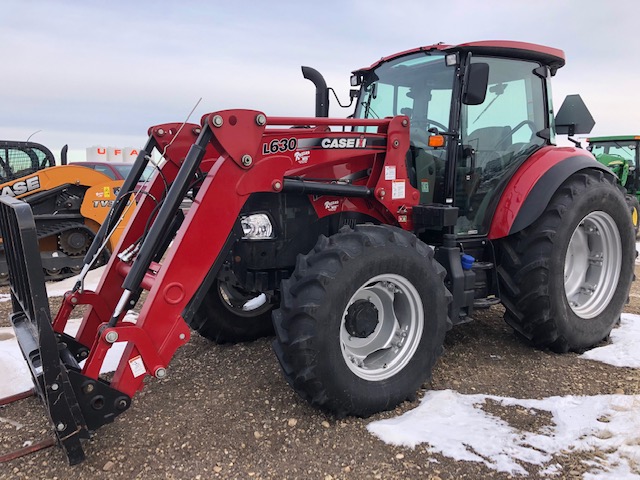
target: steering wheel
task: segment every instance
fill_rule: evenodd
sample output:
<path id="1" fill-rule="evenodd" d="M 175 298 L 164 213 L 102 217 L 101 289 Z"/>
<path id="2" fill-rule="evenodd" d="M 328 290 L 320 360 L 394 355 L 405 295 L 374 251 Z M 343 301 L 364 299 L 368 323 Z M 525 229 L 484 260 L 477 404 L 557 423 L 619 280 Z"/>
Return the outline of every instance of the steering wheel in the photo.
<path id="1" fill-rule="evenodd" d="M 517 131 L 524 126 L 527 125 L 531 128 L 532 134 L 536 132 L 537 128 L 536 124 L 530 120 L 523 120 L 510 130 L 508 134 L 502 137 L 496 144 L 496 150 L 503 150 L 505 145 L 506 141 L 512 138 L 516 131 Z"/>
<path id="2" fill-rule="evenodd" d="M 448 127 L 439 122 L 427 118 L 418 121 L 412 122 L 412 127 L 415 128 L 424 128 L 425 131 L 429 131 L 427 127 L 430 125 L 433 125 L 437 127 L 442 131 L 448 131 Z"/>

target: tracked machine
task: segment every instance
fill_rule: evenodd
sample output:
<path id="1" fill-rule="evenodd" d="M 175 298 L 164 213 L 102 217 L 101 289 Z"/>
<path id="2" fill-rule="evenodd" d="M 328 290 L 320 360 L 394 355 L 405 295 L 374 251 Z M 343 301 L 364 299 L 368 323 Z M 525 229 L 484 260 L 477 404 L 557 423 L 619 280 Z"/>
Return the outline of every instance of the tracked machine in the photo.
<path id="1" fill-rule="evenodd" d="M 42 267 L 46 280 L 60 280 L 77 274 L 82 270 L 84 256 L 92 242 L 96 233 L 107 216 L 123 181 L 114 181 L 104 174 L 81 166 L 66 164 L 66 145 L 61 152 L 61 165 L 57 166 L 53 154 L 46 146 L 33 142 L 0 141 L 0 195 L 18 198 L 30 205 L 35 220 L 36 234 Z M 93 266 L 104 265 L 124 228 L 124 222 L 121 222 Z M 8 268 L 3 248 L 0 243 L 0 286 L 8 283 Z M 125 220 L 131 215 L 128 210 Z"/>
<path id="2" fill-rule="evenodd" d="M 429 380 L 450 326 L 471 320 L 475 310 L 503 303 L 505 321 L 530 345 L 559 352 L 584 350 L 606 338 L 618 320 L 632 282 L 635 248 L 632 224 L 615 177 L 586 150 L 555 146 L 555 134 L 565 128 L 583 134 L 584 122 L 574 114 L 581 109 L 564 108 L 554 120 L 549 81 L 565 62 L 562 50 L 520 42 L 490 41 L 454 45 L 437 44 L 391 55 L 352 73 L 354 112 L 348 119 L 328 118 L 328 88 L 318 71 L 304 67 L 302 73 L 316 84 L 316 117 L 271 117 L 253 110 L 224 110 L 204 115 L 200 124 L 163 124 L 149 128 L 149 138 L 85 258 L 84 274 L 120 215 L 154 148 L 163 153 L 164 161 L 137 207 L 95 292 L 84 289 L 81 281 L 66 295 L 59 311 L 52 317 L 44 289 L 30 206 L 14 198 L 2 198 L 1 225 L 9 262 L 13 306 L 12 323 L 57 437 L 72 464 L 84 459 L 81 440 L 128 409 L 147 375 L 162 379 L 170 374 L 170 359 L 194 331 L 216 342 L 244 342 L 275 332 L 274 349 L 286 380 L 299 395 L 315 406 L 339 415 L 367 416 L 413 397 L 420 386 Z M 127 344 L 115 374 L 107 379 L 99 374 L 107 351 L 118 341 Z M 76 336 L 63 333 L 67 322 L 78 305 L 89 306 Z M 186 214 L 179 205 L 189 189 L 196 195 Z M 126 311 L 140 308 L 137 322 L 123 321 Z"/>

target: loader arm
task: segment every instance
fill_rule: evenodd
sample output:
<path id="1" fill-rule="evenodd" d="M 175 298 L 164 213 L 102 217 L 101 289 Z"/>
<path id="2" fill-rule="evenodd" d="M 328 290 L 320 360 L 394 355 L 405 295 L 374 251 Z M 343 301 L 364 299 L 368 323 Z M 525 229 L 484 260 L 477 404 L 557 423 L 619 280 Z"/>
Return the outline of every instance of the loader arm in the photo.
<path id="1" fill-rule="evenodd" d="M 234 110 L 204 115 L 198 138 L 194 140 L 196 128 L 184 130 L 175 141 L 168 132 L 177 130 L 166 126 L 151 129 L 159 145 L 170 143 L 173 150 L 167 151 L 167 163 L 163 168 L 164 177 L 171 187 L 134 262 L 126 264 L 116 255 L 112 256 L 105 276 L 95 292 L 113 310 L 111 318 L 100 318 L 95 309 L 90 310 L 83 321 L 79 341 L 85 345 L 94 340 L 83 373 L 91 377 L 97 376 L 106 353 L 111 346 L 108 337 L 129 343 L 111 383 L 113 387 L 131 396 L 141 387 L 144 376 L 139 372 L 162 377 L 176 349 L 188 341 L 190 334 L 183 317 L 186 308 L 207 277 L 212 278 L 234 241 L 238 239 L 237 218 L 250 193 L 280 191 L 286 188 L 285 174 L 293 167 L 292 152 L 266 156 L 261 152 L 266 125 L 259 125 L 256 119 L 261 113 L 256 111 Z M 168 231 L 190 180 L 199 165 L 207 172 L 198 194 L 184 219 L 162 264 L 158 263 L 162 233 Z M 141 236 L 152 208 L 145 197 L 138 209 L 117 251 L 121 251 Z M 140 287 L 149 291 L 134 327 L 120 321 L 126 311 L 133 306 L 131 299 Z M 367 124 L 387 129 L 392 124 L 402 132 L 401 119 L 388 120 L 341 120 L 340 123 Z M 381 176 L 370 175 L 376 182 L 371 190 L 378 189 L 380 200 L 387 200 L 393 208 L 399 199 L 392 199 L 391 188 L 379 185 Z M 392 155 L 385 156 L 397 160 L 399 172 L 404 160 L 399 138 L 394 138 L 389 145 Z M 274 118 L 269 123 L 273 126 L 299 124 L 301 119 Z M 314 119 L 305 122 L 335 124 L 336 120 Z M 373 167 L 381 172 L 385 155 Z M 157 177 L 151 191 L 160 190 Z M 158 130 L 165 132 L 163 138 L 157 135 Z M 98 329 L 107 322 L 108 328 Z M 193 144 L 185 154 L 186 146 Z M 224 208 L 219 207 L 224 198 Z M 222 118 L 222 126 L 216 125 Z"/>
<path id="2" fill-rule="evenodd" d="M 201 125 L 164 124 L 149 129 L 149 140 L 136 161 L 132 174 L 126 181 L 86 258 L 86 269 L 108 230 L 115 227 L 154 147 L 162 153 L 164 160 L 141 197 L 95 291 L 84 290 L 80 282 L 66 295 L 50 329 L 37 327 L 50 321 L 48 315 L 31 313 L 15 301 L 13 307 L 24 323 L 45 332 L 19 342 L 30 345 L 23 350 L 43 397 L 51 388 L 50 381 L 38 375 L 34 360 L 44 345 L 58 345 L 59 355 L 40 360 L 60 374 L 68 373 L 71 380 L 62 386 L 70 405 L 61 414 L 45 404 L 55 426 L 63 414 L 76 418 L 78 436 L 72 448 L 61 441 L 72 464 L 84 458 L 78 441 L 129 407 L 131 397 L 141 388 L 146 374 L 162 378 L 174 353 L 189 340 L 191 334 L 184 318 L 193 313 L 235 241 L 242 236 L 238 217 L 248 197 L 255 192 L 292 192 L 368 198 L 383 218 L 409 229 L 411 225 L 410 209 L 418 202 L 419 194 L 407 181 L 405 156 L 409 143 L 408 122 L 405 117 L 370 120 L 357 119 L 335 120 L 324 118 L 273 118 L 269 120 L 260 111 L 230 110 L 204 115 Z M 346 184 L 301 178 L 293 150 L 285 147 L 274 152 L 265 147 L 284 134 L 291 138 L 318 146 L 318 163 L 329 163 L 339 173 L 341 163 L 350 158 L 349 147 L 357 148 L 369 169 L 363 185 Z M 127 343 L 113 378 L 107 382 L 100 375 L 107 351 L 117 342 Z M 89 305 L 75 338 L 63 333 L 74 308 L 79 305 Z M 135 323 L 124 320 L 126 312 L 135 306 L 144 290 L 148 292 Z M 185 216 L 179 205 L 187 191 L 195 185 L 199 191 Z M 32 288 L 23 284 L 14 296 L 29 298 Z M 348 127 L 377 128 L 375 133 L 346 132 Z M 11 280 L 33 267 L 28 261 Z M 384 174 L 385 167 L 393 167 L 393 177 Z M 330 131 L 329 126 L 340 126 L 343 131 Z M 291 129 L 291 125 L 307 127 Z"/>

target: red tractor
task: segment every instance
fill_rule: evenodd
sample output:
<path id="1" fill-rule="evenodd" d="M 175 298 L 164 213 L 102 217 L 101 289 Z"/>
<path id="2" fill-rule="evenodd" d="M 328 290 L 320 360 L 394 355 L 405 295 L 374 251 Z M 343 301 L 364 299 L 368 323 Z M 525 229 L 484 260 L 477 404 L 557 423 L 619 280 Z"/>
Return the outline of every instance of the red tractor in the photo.
<path id="1" fill-rule="evenodd" d="M 316 118 L 268 117 L 259 111 L 227 110 L 204 115 L 201 124 L 165 124 L 150 128 L 148 140 L 85 260 L 85 272 L 124 210 L 155 147 L 165 158 L 148 186 L 95 292 L 84 289 L 80 280 L 52 320 L 38 262 L 36 238 L 28 206 L 11 198 L 2 198 L 1 226 L 10 265 L 14 313 L 11 319 L 58 438 L 72 464 L 84 459 L 80 440 L 127 409 L 147 374 L 163 379 L 175 350 L 189 341 L 191 329 L 216 342 L 240 342 L 275 333 L 274 348 L 288 384 L 313 405 L 339 415 L 365 416 L 390 408 L 411 397 L 428 380 L 443 349 L 444 334 L 453 325 L 471 320 L 474 310 L 502 302 L 507 323 L 531 345 L 559 352 L 584 350 L 606 338 L 618 320 L 633 278 L 635 246 L 631 219 L 615 177 L 586 150 L 554 145 L 557 132 L 586 133 L 593 124 L 573 114 L 586 109 L 566 107 L 553 119 L 550 79 L 565 62 L 562 50 L 512 41 L 485 41 L 453 46 L 438 44 L 394 54 L 352 74 L 354 113 L 347 119 L 328 118 L 328 88 L 316 70 L 303 68 L 304 75 L 316 84 Z M 128 344 L 114 376 L 107 381 L 99 373 L 107 352 L 117 341 Z M 75 306 L 89 305 L 77 336 L 65 335 L 64 328 Z M 147 291 L 136 324 L 122 320 Z M 178 207 L 188 190 L 194 191 L 194 203 L 186 213 Z"/>

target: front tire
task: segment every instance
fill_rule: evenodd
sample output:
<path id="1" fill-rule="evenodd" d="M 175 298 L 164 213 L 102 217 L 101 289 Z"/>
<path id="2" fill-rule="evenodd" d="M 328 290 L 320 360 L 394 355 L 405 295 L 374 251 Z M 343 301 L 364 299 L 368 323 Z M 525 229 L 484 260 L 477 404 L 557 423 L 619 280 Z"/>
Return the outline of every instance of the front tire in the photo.
<path id="1" fill-rule="evenodd" d="M 505 321 L 535 346 L 560 352 L 585 350 L 606 338 L 617 321 L 627 300 L 633 274 L 635 252 L 634 231 L 624 198 L 610 177 L 599 171 L 586 171 L 573 175 L 559 188 L 538 220 L 522 231 L 502 240 L 500 244 L 501 256 L 499 272 L 502 300 L 505 307 Z"/>
<path id="2" fill-rule="evenodd" d="M 308 255 L 299 257 L 293 277 L 282 282 L 280 309 L 272 313 L 276 334 L 274 347 L 286 379 L 296 392 L 314 405 L 342 416 L 353 415 L 365 417 L 377 412 L 390 409 L 405 400 L 414 397 L 418 388 L 430 378 L 433 367 L 442 351 L 445 333 L 450 326 L 447 311 L 451 296 L 444 286 L 445 269 L 433 259 L 433 250 L 410 233 L 390 226 L 361 225 L 352 230 L 347 228 L 328 238 L 323 236 Z"/>

